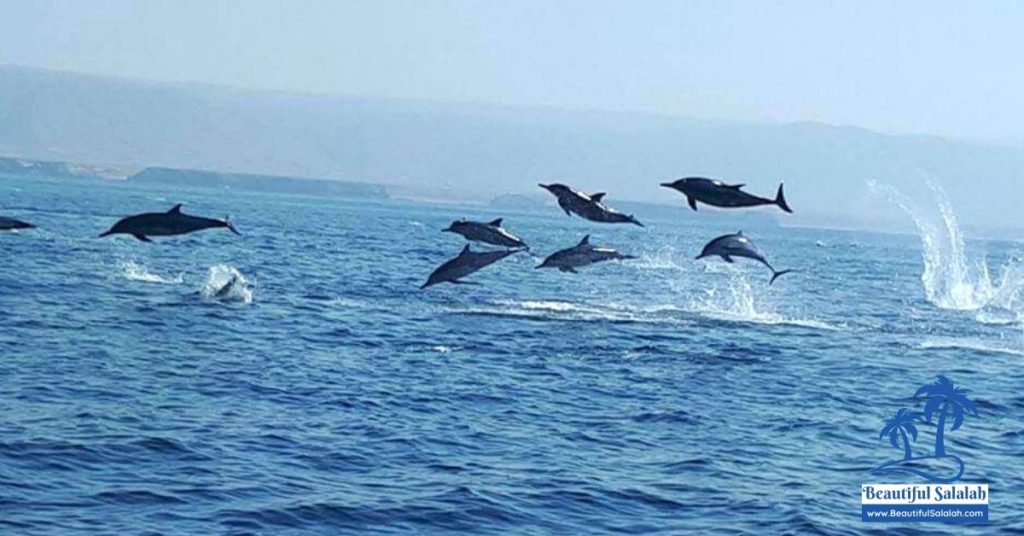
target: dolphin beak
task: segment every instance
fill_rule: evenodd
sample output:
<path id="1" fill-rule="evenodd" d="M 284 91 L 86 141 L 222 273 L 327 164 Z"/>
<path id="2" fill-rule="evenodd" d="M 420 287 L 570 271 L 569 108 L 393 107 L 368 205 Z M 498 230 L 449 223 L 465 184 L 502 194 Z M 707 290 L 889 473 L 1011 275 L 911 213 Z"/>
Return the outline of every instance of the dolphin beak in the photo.
<path id="1" fill-rule="evenodd" d="M 538 186 L 545 189 L 546 190 L 550 191 L 550 187 L 551 186 L 539 183 L 538 182 Z"/>
<path id="2" fill-rule="evenodd" d="M 674 187 L 674 183 L 660 183 L 660 186 L 669 188 L 673 188 Z"/>
<path id="3" fill-rule="evenodd" d="M 226 222 L 227 224 L 227 228 L 232 232 L 237 235 L 241 236 L 241 233 L 236 229 L 232 223 L 228 222 Z"/>
<path id="4" fill-rule="evenodd" d="M 445 228 L 440 231 L 442 232 L 452 232 L 454 231 L 450 228 Z"/>
<path id="5" fill-rule="evenodd" d="M 99 235 L 98 234 L 98 238 L 102 238 L 110 235 L 113 234 L 112 231 L 107 231 L 103 233 Z"/>

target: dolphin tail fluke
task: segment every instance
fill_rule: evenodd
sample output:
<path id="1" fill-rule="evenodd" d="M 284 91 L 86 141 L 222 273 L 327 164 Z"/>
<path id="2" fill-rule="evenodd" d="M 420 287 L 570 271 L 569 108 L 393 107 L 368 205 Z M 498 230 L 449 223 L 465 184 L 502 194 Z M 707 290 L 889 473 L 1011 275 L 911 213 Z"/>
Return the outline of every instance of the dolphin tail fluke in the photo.
<path id="1" fill-rule="evenodd" d="M 793 213 L 786 200 L 784 194 L 783 184 L 781 182 L 774 202 L 784 211 L 788 213 Z"/>
<path id="2" fill-rule="evenodd" d="M 224 221 L 225 221 L 226 227 L 232 232 L 237 235 L 241 236 L 241 234 L 235 227 L 232 222 L 231 222 L 229 217 L 226 217 Z"/>
<path id="3" fill-rule="evenodd" d="M 789 270 L 775 271 L 773 269 L 773 275 L 770 281 L 769 286 L 770 286 L 774 283 L 776 279 L 783 275 L 793 272 L 793 270 Z"/>
<path id="4" fill-rule="evenodd" d="M 98 238 L 101 238 L 112 235 L 113 234 L 112 231 L 106 231 L 99 235 Z"/>

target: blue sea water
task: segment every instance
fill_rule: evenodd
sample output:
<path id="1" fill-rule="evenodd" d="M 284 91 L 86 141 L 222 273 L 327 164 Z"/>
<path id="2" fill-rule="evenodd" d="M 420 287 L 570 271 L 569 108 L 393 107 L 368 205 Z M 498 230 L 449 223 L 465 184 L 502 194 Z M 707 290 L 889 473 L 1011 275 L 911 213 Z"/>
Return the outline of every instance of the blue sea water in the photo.
<path id="1" fill-rule="evenodd" d="M 968 388 L 981 413 L 947 435 L 947 450 L 966 461 L 965 481 L 989 483 L 992 495 L 990 526 L 898 525 L 907 534 L 1024 533 L 1024 372 L 1024 348 L 1016 260 L 1024 245 L 1007 241 L 960 240 L 941 199 L 909 200 L 882 190 L 918 220 L 921 236 L 765 227 L 745 229 L 778 267 L 799 269 L 768 288 L 769 271 L 755 263 L 692 260 L 707 238 L 737 230 L 681 207 L 672 217 L 644 218 L 647 227 L 594 225 L 551 210 L 500 213 L 486 207 L 360 202 L 247 193 L 147 188 L 115 183 L 0 178 L 2 214 L 31 220 L 39 230 L 0 234 L 0 529 L 1 534 L 631 534 L 865 534 L 890 528 L 860 521 L 860 485 L 869 482 L 918 482 L 871 475 L 872 468 L 903 455 L 877 434 L 899 407 L 921 408 L 911 395 L 939 373 Z M 498 218 L 533 247 L 469 277 L 478 284 L 418 289 L 432 269 L 461 249 L 460 237 L 439 231 L 455 218 Z M 179 201 L 193 214 L 231 217 L 244 236 L 211 231 L 144 244 L 128 237 L 95 238 L 122 215 L 166 209 Z M 595 266 L 578 275 L 532 269 L 541 257 L 586 235 L 641 258 Z M 234 274 L 248 284 L 224 300 L 211 295 Z M 923 433 L 914 450 L 928 455 L 930 436 Z"/>

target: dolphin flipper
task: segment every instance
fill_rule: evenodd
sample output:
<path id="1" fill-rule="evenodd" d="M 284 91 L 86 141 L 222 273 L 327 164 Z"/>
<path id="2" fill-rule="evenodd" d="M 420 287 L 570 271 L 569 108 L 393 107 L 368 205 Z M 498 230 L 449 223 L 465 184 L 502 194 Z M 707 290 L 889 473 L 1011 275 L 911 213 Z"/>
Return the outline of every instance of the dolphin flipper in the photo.
<path id="1" fill-rule="evenodd" d="M 722 259 L 726 262 L 729 263 L 733 263 L 734 261 L 732 257 L 728 255 L 721 255 Z"/>
<path id="2" fill-rule="evenodd" d="M 690 197 L 688 196 L 687 198 L 689 206 L 690 206 L 692 210 L 696 211 L 698 210 L 697 205 L 696 199 L 694 197 Z"/>
<path id="3" fill-rule="evenodd" d="M 152 242 L 152 240 L 145 236 L 145 235 L 137 233 L 133 233 L 132 236 L 134 236 L 137 240 L 145 242 Z"/>

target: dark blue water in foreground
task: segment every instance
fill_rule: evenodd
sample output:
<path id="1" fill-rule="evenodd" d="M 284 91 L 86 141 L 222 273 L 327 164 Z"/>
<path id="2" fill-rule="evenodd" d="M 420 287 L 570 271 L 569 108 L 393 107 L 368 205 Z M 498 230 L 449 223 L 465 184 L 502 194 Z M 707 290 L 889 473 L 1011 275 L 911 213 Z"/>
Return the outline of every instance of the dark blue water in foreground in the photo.
<path id="1" fill-rule="evenodd" d="M 555 210 L 521 214 L 468 207 L 365 203 L 205 191 L 176 192 L 112 184 L 0 179 L 2 213 L 31 220 L 41 229 L 0 236 L 0 534 L 314 534 L 367 533 L 596 534 L 606 533 L 859 534 L 885 529 L 860 522 L 860 484 L 871 482 L 922 482 L 871 476 L 870 468 L 902 456 L 877 434 L 899 407 L 918 407 L 910 395 L 940 372 L 969 389 L 982 414 L 947 435 L 947 449 L 967 462 L 965 481 L 990 483 L 992 527 L 971 529 L 938 525 L 901 525 L 908 533 L 1024 531 L 1024 346 L 1014 270 L 993 268 L 991 288 L 965 288 L 942 259 L 936 271 L 945 310 L 927 299 L 919 237 L 778 228 L 746 229 L 780 268 L 800 268 L 768 289 L 768 271 L 751 263 L 694 262 L 705 239 L 737 230 L 710 223 L 681 206 L 673 220 L 644 218 L 648 228 L 589 225 Z M 432 268 L 463 247 L 459 237 L 438 230 L 461 216 L 489 220 L 497 216 L 534 247 L 470 278 L 482 284 L 417 289 Z M 145 245 L 125 237 L 94 239 L 122 215 L 166 208 L 185 201 L 187 213 L 232 216 L 244 237 L 217 230 Z M 642 256 L 638 261 L 593 267 L 578 275 L 532 270 L 541 255 L 572 244 L 589 231 L 593 241 Z M 999 268 L 1024 246 L 1009 242 L 968 241 L 967 249 Z M 236 293 L 224 303 L 208 294 L 237 272 L 252 285 L 252 294 Z M 932 434 L 924 432 L 914 451 L 929 454 Z M 994 305 L 974 310 L 978 296 Z"/>

